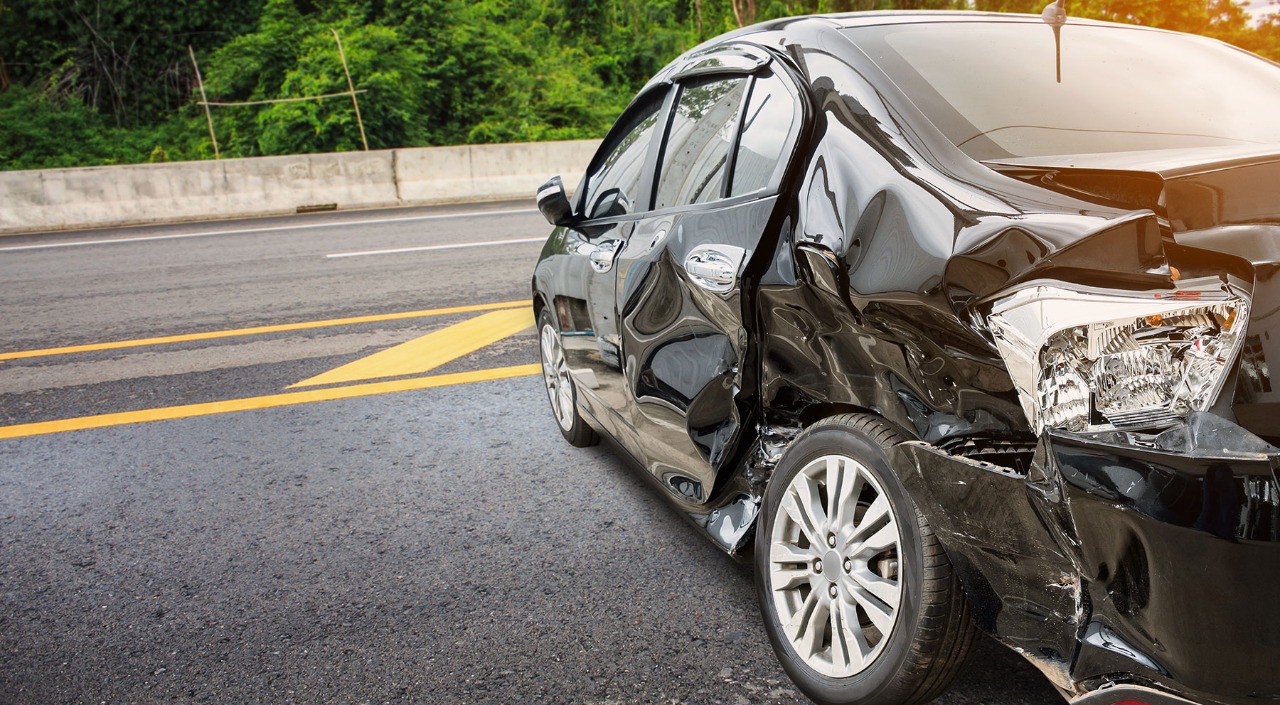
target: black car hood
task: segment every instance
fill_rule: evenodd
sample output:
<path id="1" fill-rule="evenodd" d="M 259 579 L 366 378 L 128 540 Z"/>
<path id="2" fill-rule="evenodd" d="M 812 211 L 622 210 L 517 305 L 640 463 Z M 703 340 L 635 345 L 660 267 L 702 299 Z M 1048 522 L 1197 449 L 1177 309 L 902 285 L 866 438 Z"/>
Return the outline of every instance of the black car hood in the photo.
<path id="1" fill-rule="evenodd" d="M 1015 158 L 987 161 L 985 165 L 1003 174 L 1077 198 L 1111 206 L 1149 209 L 1166 218 L 1173 233 L 1202 230 L 1227 225 L 1280 223 L 1280 145 L 1251 145 L 1239 147 L 1223 147 Z"/>

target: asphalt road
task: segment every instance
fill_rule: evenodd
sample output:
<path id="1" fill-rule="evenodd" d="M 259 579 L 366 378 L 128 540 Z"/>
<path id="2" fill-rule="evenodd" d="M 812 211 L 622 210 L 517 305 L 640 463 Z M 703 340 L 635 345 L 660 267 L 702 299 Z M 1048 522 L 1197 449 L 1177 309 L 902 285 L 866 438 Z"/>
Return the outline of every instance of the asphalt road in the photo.
<path id="1" fill-rule="evenodd" d="M 608 448 L 573 450 L 559 438 L 537 377 L 527 374 L 536 357 L 532 329 L 511 332 L 540 245 L 532 242 L 336 257 L 358 252 L 537 239 L 548 229 L 526 204 L 488 204 L 0 239 L 0 666 L 0 703 L 802 703 L 777 665 L 760 626 L 749 573 L 705 542 Z M 1039 705 L 1059 701 L 1037 671 L 1003 647 L 983 642 L 970 669 L 941 704 Z M 431 370 L 410 370 L 394 359 L 375 380 L 360 368 L 374 354 L 422 339 L 444 353 Z M 467 325 L 488 315 L 496 340 L 469 350 Z"/>

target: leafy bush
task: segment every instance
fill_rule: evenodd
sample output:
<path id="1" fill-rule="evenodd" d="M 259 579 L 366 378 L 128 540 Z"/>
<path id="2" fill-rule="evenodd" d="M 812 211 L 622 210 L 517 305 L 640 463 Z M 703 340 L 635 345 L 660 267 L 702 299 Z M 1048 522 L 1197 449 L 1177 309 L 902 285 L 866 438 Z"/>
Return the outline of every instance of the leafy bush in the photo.
<path id="1" fill-rule="evenodd" d="M 74 99 L 57 106 L 36 91 L 21 87 L 13 87 L 0 94 L 0 121 L 4 135 L 0 140 L 0 164 L 9 169 L 51 168 L 139 162 L 146 159 L 133 147 L 134 137 L 128 130 L 108 126 L 103 116 Z M 75 146 L 73 151 L 68 149 L 69 144 Z"/>
<path id="2" fill-rule="evenodd" d="M 209 100 L 223 102 L 264 101 L 344 92 L 348 88 L 332 32 L 340 33 L 359 102 L 370 149 L 468 143 L 601 137 L 638 88 L 671 58 L 705 39 L 747 22 L 803 13 L 902 8 L 941 9 L 949 7 L 1038 13 L 1049 0 L 27 0 L 0 0 L 0 169 L 11 169 L 213 158 L 214 152 L 187 47 L 197 53 Z M 363 148 L 352 102 L 345 96 L 323 100 L 212 108 L 214 127 L 223 157 L 354 150 Z M 1149 24 L 1215 36 L 1273 57 L 1280 56 L 1280 23 L 1249 24 L 1242 8 L 1229 0 L 1082 0 L 1068 4 L 1073 15 Z"/>

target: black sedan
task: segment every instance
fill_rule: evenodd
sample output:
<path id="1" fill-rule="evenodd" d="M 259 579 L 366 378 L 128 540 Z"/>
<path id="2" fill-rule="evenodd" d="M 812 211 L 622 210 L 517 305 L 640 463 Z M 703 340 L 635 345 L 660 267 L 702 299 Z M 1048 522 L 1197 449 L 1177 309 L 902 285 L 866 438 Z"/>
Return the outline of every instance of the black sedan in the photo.
<path id="1" fill-rule="evenodd" d="M 1067 18 L 1057 3 L 1040 16 L 957 13 L 874 13 L 789 19 L 746 28 L 696 47 L 655 76 L 617 121 L 570 200 L 557 176 L 539 191 L 539 207 L 554 225 L 532 281 L 547 392 L 564 438 L 581 447 L 607 435 L 685 516 L 726 552 L 752 560 L 765 625 L 782 665 L 805 693 L 821 703 L 922 703 L 946 691 L 981 630 L 1033 661 L 1070 702 L 1090 705 L 1251 704 L 1280 700 L 1280 389 L 1267 362 L 1280 344 L 1280 66 L 1217 42 L 1184 34 Z"/>

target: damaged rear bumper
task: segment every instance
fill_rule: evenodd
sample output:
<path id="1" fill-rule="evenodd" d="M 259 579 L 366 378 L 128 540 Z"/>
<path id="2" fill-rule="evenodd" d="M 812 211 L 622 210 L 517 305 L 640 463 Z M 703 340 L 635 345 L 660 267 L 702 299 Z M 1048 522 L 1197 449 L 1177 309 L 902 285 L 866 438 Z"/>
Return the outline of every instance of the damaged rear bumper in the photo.
<path id="1" fill-rule="evenodd" d="M 1160 691 L 1140 686 L 1121 685 L 1105 687 L 1071 700 L 1070 705 L 1197 705 L 1191 701 Z"/>
<path id="2" fill-rule="evenodd" d="M 1277 481 L 1280 451 L 1239 427 L 1210 414 L 1196 413 L 1183 425 L 1156 436 L 1122 433 L 1076 435 L 1051 431 L 1042 438 L 1028 473 L 955 456 L 920 442 L 898 447 L 904 483 L 925 497 L 920 504 L 956 566 L 980 624 L 1042 669 L 1067 696 L 1080 697 L 1119 685 L 1153 687 L 1198 703 L 1242 704 L 1280 698 L 1275 666 L 1280 662 L 1280 485 Z M 1118 701 L 1165 702 L 1121 697 Z"/>

